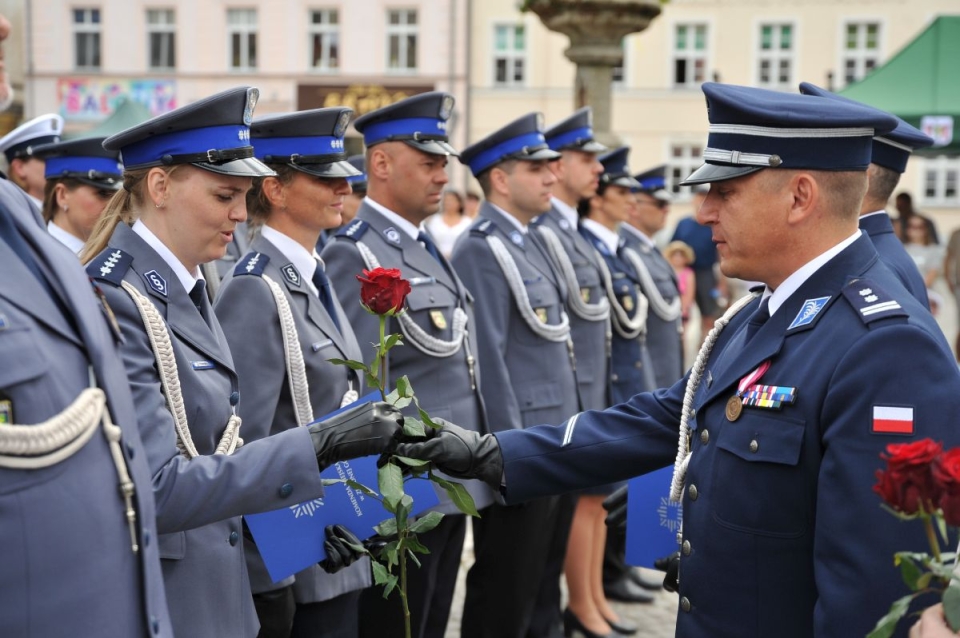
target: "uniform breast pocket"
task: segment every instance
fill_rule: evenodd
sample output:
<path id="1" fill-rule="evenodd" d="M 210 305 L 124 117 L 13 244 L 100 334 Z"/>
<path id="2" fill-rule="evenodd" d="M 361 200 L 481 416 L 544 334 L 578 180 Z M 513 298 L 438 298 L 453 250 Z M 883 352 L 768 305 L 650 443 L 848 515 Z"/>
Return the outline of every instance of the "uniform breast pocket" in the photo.
<path id="1" fill-rule="evenodd" d="M 563 401 L 560 388 L 554 383 L 539 383 L 516 388 L 516 393 L 525 426 L 555 421 L 562 417 L 557 413 Z"/>
<path id="2" fill-rule="evenodd" d="M 539 322 L 546 325 L 559 325 L 561 317 L 561 308 L 559 295 L 552 283 L 542 277 L 535 277 L 530 279 L 524 278 L 524 284 L 529 304 Z M 543 338 L 528 330 L 518 331 L 517 338 L 522 344 L 538 346 L 543 344 Z M 521 299 L 520 304 L 525 303 Z"/>
<path id="3" fill-rule="evenodd" d="M 8 328 L 0 332 L 0 359 L 3 363 L 0 367 L 0 388 L 11 388 L 37 379 L 46 373 L 47 366 L 36 345 L 39 336 L 27 326 L 20 328 Z"/>
<path id="4" fill-rule="evenodd" d="M 421 287 L 414 287 L 407 297 L 407 306 L 410 312 L 410 317 L 425 331 L 432 336 L 447 340 L 451 338 L 451 326 L 453 310 L 456 306 L 456 301 L 451 293 L 435 284 Z"/>
<path id="5" fill-rule="evenodd" d="M 725 423 L 717 439 L 716 461 L 714 465 L 713 486 L 710 491 L 715 519 L 723 526 L 740 531 L 778 537 L 797 537 L 807 532 L 811 524 L 811 503 L 816 477 L 807 475 L 809 469 L 801 463 L 806 422 L 767 411 L 745 408 L 740 419 L 731 423 Z"/>

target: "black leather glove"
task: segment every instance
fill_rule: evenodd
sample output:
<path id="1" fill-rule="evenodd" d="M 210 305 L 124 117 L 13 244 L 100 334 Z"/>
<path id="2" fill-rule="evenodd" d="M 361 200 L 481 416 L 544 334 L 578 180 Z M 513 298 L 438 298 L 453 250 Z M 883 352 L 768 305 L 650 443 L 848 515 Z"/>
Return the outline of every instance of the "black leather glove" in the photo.
<path id="1" fill-rule="evenodd" d="M 669 555 L 655 560 L 654 565 L 655 568 L 666 572 L 663 583 L 664 589 L 671 592 L 677 592 L 679 585 L 679 572 L 680 552 L 677 551 Z"/>
<path id="2" fill-rule="evenodd" d="M 496 490 L 500 488 L 503 471 L 503 464 L 500 449 L 496 438 L 489 434 L 484 435 L 464 429 L 441 419 L 432 419 L 443 427 L 439 429 L 427 428 L 427 437 L 425 441 L 402 443 L 396 447 L 395 454 L 417 459 L 430 461 L 441 471 L 455 478 L 466 479 L 481 479 Z"/>
<path id="3" fill-rule="evenodd" d="M 321 422 L 308 426 L 320 471 L 339 461 L 372 455 L 376 455 L 392 451 L 402 431 L 403 418 L 399 410 L 384 402 L 367 402 Z"/>
<path id="4" fill-rule="evenodd" d="M 627 510 L 627 496 L 628 486 L 622 486 L 616 490 L 605 499 L 602 504 L 604 508 L 608 513 L 605 519 L 607 527 L 621 532 L 626 530 Z"/>
<path id="5" fill-rule="evenodd" d="M 351 532 L 340 524 L 325 526 L 325 536 L 324 547 L 327 557 L 318 564 L 327 573 L 336 573 L 365 555 L 363 551 L 356 549 L 356 547 L 362 547 L 361 541 Z"/>

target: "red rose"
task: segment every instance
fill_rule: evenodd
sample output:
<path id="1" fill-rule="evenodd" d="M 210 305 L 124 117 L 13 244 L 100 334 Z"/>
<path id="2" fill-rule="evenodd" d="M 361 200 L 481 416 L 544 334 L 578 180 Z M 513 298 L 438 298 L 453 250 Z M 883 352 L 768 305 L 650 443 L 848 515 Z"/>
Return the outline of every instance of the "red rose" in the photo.
<path id="1" fill-rule="evenodd" d="M 942 445 L 928 439 L 906 444 L 892 444 L 887 446 L 886 454 L 880 454 L 887 462 L 887 470 L 877 470 L 878 483 L 873 488 L 889 506 L 908 515 L 917 513 L 922 505 L 925 511 L 929 513 L 939 502 L 942 490 L 934 479 L 933 472 L 934 461 L 942 452 Z"/>
<path id="2" fill-rule="evenodd" d="M 947 524 L 953 526 L 960 526 L 960 448 L 953 448 L 943 453 L 933 468 L 933 477 L 942 490 L 939 505 L 943 511 L 944 519 Z"/>
<path id="3" fill-rule="evenodd" d="M 362 304 L 372 312 L 378 315 L 394 315 L 402 310 L 407 296 L 411 291 L 411 287 L 408 281 L 401 278 L 401 273 L 399 269 L 376 268 L 371 271 L 363 270 L 363 275 L 356 276 L 361 285 L 360 295 Z"/>

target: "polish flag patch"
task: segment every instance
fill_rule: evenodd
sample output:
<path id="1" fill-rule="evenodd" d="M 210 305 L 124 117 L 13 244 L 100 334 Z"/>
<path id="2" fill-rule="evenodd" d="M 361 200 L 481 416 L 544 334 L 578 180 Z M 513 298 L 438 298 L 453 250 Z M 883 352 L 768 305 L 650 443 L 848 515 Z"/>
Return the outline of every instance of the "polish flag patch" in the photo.
<path id="1" fill-rule="evenodd" d="M 877 406 L 873 406 L 872 433 L 899 434 L 907 434 L 912 435 L 914 432 L 914 407 Z"/>

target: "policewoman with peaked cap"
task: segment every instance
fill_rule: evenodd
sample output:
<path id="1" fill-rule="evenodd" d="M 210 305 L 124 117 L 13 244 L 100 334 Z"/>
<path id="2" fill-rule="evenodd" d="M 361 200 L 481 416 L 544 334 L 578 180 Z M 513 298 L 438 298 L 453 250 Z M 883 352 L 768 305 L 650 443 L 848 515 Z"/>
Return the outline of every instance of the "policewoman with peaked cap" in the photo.
<path id="1" fill-rule="evenodd" d="M 121 187 L 123 170 L 118 151 L 107 151 L 102 145 L 104 137 L 81 139 L 42 145 L 34 149 L 34 156 L 45 161 L 44 173 L 46 178 L 42 214 L 48 230 L 57 240 L 79 255 L 96 222 L 107 203 Z"/>
<path id="2" fill-rule="evenodd" d="M 119 150 L 125 162 L 124 189 L 111 201 L 87 245 L 88 274 L 100 284 L 123 334 L 122 355 L 133 394 L 157 502 L 158 542 L 174 630 L 178 636 L 252 638 L 259 630 L 245 564 L 240 515 L 276 509 L 323 496 L 318 470 L 338 460 L 383 452 L 391 446 L 400 419 L 388 405 L 366 404 L 324 423 L 291 430 L 241 446 L 240 385 L 228 342 L 205 294 L 198 266 L 222 256 L 237 223 L 246 219 L 245 197 L 253 179 L 274 173 L 253 156 L 248 130 L 258 90 L 241 86 L 209 97 L 112 136 L 103 143 L 108 150 Z"/>
<path id="3" fill-rule="evenodd" d="M 314 249 L 321 231 L 339 226 L 345 197 L 351 191 L 347 179 L 360 173 L 346 161 L 342 137 L 353 111 L 338 107 L 259 117 L 250 126 L 255 155 L 277 174 L 256 178 L 246 198 L 251 227 L 258 231 L 249 252 L 225 278 L 214 306 L 236 364 L 242 398 L 239 413 L 244 421 L 244 440 L 249 442 L 301 426 L 356 399 L 363 386 L 358 372 L 327 362 L 332 358 L 363 360 L 361 349 L 325 273 L 324 264 Z M 261 623 L 260 637 L 292 636 L 351 638 L 357 635 L 359 591 L 371 584 L 369 559 L 365 558 L 335 574 L 328 574 L 316 565 L 279 584 L 272 582 L 253 542 L 246 545 L 248 569 Z"/>
<path id="4" fill-rule="evenodd" d="M 42 209 L 45 183 L 44 168 L 44 161 L 34 154 L 35 149 L 41 145 L 58 142 L 63 128 L 63 119 L 60 115 L 51 113 L 39 116 L 19 126 L 0 139 L 0 150 L 6 158 L 8 167 L 7 177 L 29 195 L 31 201 L 38 207 Z"/>

